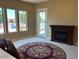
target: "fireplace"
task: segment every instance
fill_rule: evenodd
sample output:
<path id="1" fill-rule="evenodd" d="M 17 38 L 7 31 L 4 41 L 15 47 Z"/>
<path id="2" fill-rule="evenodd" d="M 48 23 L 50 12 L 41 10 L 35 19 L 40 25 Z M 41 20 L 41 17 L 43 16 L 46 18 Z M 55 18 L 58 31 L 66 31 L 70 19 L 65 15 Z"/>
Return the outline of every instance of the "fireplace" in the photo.
<path id="1" fill-rule="evenodd" d="M 60 25 L 50 25 L 51 29 L 51 41 L 56 41 L 57 42 L 69 44 L 73 44 L 73 34 L 74 26 L 70 26 Z"/>

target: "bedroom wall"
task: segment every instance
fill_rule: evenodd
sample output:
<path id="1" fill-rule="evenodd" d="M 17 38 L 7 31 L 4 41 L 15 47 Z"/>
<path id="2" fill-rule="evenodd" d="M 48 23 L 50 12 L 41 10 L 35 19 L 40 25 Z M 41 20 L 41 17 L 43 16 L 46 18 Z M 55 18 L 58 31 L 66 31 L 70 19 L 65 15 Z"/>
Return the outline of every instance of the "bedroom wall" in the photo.
<path id="1" fill-rule="evenodd" d="M 51 30 L 49 25 L 65 25 L 72 26 L 76 26 L 75 30 L 74 31 L 74 43 L 77 43 L 78 38 L 76 37 L 78 36 L 77 31 L 78 33 L 77 26 L 78 15 L 77 12 L 78 14 L 77 6 L 78 8 L 77 4 L 78 6 L 78 1 L 76 0 L 51 0 L 51 1 L 38 4 L 37 4 L 36 8 L 38 9 L 43 8 L 48 8 L 48 26 L 49 30 L 48 28 L 49 32 L 48 30 L 48 36 L 51 37 Z"/>
<path id="2" fill-rule="evenodd" d="M 26 32 L 18 32 L 5 34 L 5 37 L 12 40 L 16 40 L 17 38 L 21 38 L 31 36 L 36 34 L 35 31 L 36 33 L 35 24 L 36 26 L 35 21 L 35 5 L 33 4 L 23 2 L 15 0 L 0 0 L 0 7 L 9 8 L 13 8 L 18 10 L 19 9 L 23 9 L 27 11 L 28 13 L 28 27 L 29 25 L 28 29 L 30 29 Z"/>

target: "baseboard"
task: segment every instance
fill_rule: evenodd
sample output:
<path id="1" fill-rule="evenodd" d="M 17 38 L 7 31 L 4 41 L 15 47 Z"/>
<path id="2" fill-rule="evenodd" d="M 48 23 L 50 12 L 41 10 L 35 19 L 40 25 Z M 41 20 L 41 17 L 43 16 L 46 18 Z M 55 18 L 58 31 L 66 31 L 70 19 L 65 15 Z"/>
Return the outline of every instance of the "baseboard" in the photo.
<path id="1" fill-rule="evenodd" d="M 51 41 L 51 37 L 46 36 L 48 37 L 37 36 L 36 34 L 36 37 L 40 37 L 45 38 Z"/>

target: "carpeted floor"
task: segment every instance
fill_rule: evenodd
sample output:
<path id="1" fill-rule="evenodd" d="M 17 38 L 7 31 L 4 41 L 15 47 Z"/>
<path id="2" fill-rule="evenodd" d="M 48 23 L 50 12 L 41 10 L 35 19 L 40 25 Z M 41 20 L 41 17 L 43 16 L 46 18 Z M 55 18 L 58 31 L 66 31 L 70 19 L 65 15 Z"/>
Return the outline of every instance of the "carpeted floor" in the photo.
<path id="1" fill-rule="evenodd" d="M 21 56 L 22 54 L 21 58 L 28 59 L 66 59 L 66 55 L 64 51 L 65 50 L 63 50 L 55 45 L 51 44 L 52 43 L 40 42 L 30 42 L 32 43 L 25 44 L 18 48 L 18 50 L 20 54 Z"/>
<path id="2" fill-rule="evenodd" d="M 46 38 L 38 37 L 29 37 L 31 38 L 20 39 L 16 41 L 13 42 L 16 48 L 17 48 L 27 43 L 34 42 L 45 42 L 53 44 L 61 48 L 65 51 L 66 55 L 66 59 L 78 59 L 78 46 L 70 45 L 60 43 L 56 42 L 50 41 L 51 40 L 47 38 L 46 40 Z"/>

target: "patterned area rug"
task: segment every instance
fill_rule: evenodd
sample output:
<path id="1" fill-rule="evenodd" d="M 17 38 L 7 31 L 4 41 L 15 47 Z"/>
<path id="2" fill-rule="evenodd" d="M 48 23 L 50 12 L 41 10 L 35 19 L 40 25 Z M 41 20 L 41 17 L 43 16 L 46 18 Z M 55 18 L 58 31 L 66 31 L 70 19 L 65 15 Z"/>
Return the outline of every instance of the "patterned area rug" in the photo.
<path id="1" fill-rule="evenodd" d="M 31 42 L 33 43 L 29 43 L 22 46 L 18 48 L 19 53 L 21 54 L 21 58 L 24 59 L 66 59 L 66 55 L 64 51 L 60 48 L 55 45 L 51 44 L 52 43 L 40 42 Z"/>

